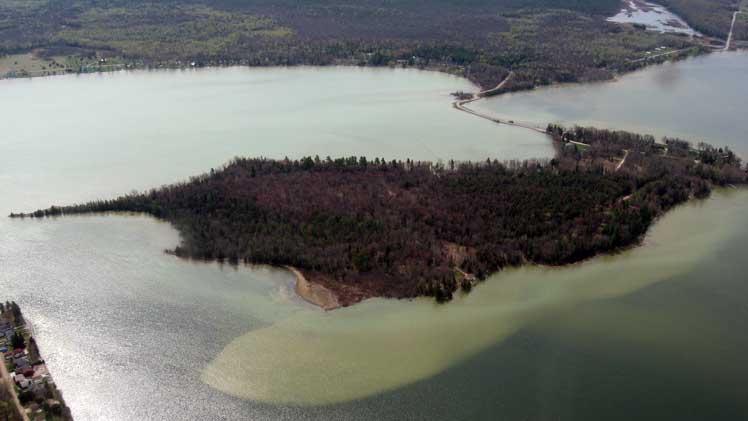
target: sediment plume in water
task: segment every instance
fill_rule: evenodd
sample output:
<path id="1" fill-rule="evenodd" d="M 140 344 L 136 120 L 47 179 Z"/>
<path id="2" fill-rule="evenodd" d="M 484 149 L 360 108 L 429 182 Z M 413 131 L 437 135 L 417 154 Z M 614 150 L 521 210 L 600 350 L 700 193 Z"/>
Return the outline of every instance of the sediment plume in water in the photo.
<path id="1" fill-rule="evenodd" d="M 319 405 L 345 402 L 392 390 L 435 375 L 493 345 L 537 319 L 584 302 L 621 296 L 657 283 L 677 278 L 678 274 L 688 271 L 716 250 L 720 244 L 735 235 L 741 235 L 742 217 L 748 209 L 748 191 L 719 191 L 710 200 L 692 202 L 669 213 L 652 228 L 643 245 L 614 256 L 599 257 L 581 264 L 560 268 L 527 267 L 495 274 L 468 295 L 460 296 L 447 305 L 439 305 L 428 299 L 405 301 L 376 299 L 333 312 L 325 312 L 315 309 L 303 310 L 276 324 L 250 332 L 232 341 L 203 371 L 202 380 L 222 392 L 242 398 L 273 404 L 296 405 Z"/>

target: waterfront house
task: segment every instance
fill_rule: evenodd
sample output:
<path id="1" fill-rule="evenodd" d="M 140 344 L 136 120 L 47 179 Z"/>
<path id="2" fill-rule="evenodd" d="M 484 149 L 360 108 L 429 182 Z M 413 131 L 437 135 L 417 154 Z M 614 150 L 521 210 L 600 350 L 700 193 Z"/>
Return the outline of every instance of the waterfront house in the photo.
<path id="1" fill-rule="evenodd" d="M 43 385 L 41 381 L 37 382 L 38 381 L 34 381 L 29 384 L 29 390 L 34 394 L 35 398 L 36 399 L 41 398 L 43 399 L 46 395 L 47 390 L 46 389 L 45 385 Z"/>
<path id="2" fill-rule="evenodd" d="M 48 370 L 45 364 L 38 364 L 33 367 L 34 372 L 32 376 L 33 380 L 42 379 L 48 376 L 49 374 Z"/>
<path id="3" fill-rule="evenodd" d="M 15 379 L 16 384 L 22 389 L 24 389 L 28 387 L 30 383 L 30 381 L 24 376 L 25 375 L 20 374 L 16 375 L 14 381 Z"/>
<path id="4" fill-rule="evenodd" d="M 22 367 L 16 367 L 15 371 L 13 372 L 17 375 L 22 375 L 26 377 L 26 378 L 30 378 L 33 376 L 34 372 L 33 368 L 29 366 L 24 366 Z"/>

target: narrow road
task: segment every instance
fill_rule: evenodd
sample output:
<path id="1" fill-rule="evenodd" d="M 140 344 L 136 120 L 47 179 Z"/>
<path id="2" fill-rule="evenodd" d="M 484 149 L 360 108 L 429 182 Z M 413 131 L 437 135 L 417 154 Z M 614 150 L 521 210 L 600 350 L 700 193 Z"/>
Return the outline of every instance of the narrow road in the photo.
<path id="1" fill-rule="evenodd" d="M 737 15 L 741 13 L 740 11 L 735 11 L 733 14 L 732 22 L 725 46 L 724 51 L 728 51 L 733 37 L 733 33 L 735 24 L 736 23 Z"/>
<path id="2" fill-rule="evenodd" d="M 629 150 L 625 149 L 624 152 L 624 156 L 620 162 L 615 169 L 616 172 L 623 166 L 629 154 Z"/>
<path id="3" fill-rule="evenodd" d="M 494 92 L 500 91 L 507 83 L 514 74 L 514 72 L 510 71 L 506 77 L 495 87 L 494 88 L 482 91 L 477 94 L 478 97 L 484 97 Z"/>
<path id="4" fill-rule="evenodd" d="M 493 122 L 499 124 L 504 124 L 512 126 L 524 128 L 530 130 L 541 133 L 546 134 L 546 132 L 544 129 L 527 125 L 521 123 L 517 123 L 512 120 L 502 120 L 479 112 L 466 107 L 465 104 L 478 100 L 480 97 L 468 100 L 456 101 L 453 104 L 454 107 L 459 110 L 476 116 Z"/>
<path id="5" fill-rule="evenodd" d="M 547 135 L 548 135 L 546 129 L 534 126 L 528 124 L 518 123 L 513 120 L 507 119 L 503 120 L 474 110 L 466 107 L 466 104 L 485 98 L 485 93 L 500 90 L 506 83 L 513 74 L 511 71 L 504 80 L 494 88 L 480 92 L 474 95 L 471 99 L 461 100 L 457 100 L 453 102 L 453 107 L 456 109 L 490 121 L 499 124 L 503 124 L 522 128 Z M 568 142 L 580 146 L 589 147 L 590 145 L 585 143 L 573 141 Z"/>
<path id="6" fill-rule="evenodd" d="M 8 390 L 11 395 L 17 409 L 21 416 L 23 421 L 30 421 L 24 409 L 19 400 L 14 387 L 8 371 L 4 360 L 0 364 L 0 375 L 2 376 L 2 380 L 7 386 Z"/>
<path id="7" fill-rule="evenodd" d="M 628 61 L 631 63 L 635 63 L 652 59 L 660 57 L 679 53 L 693 49 L 693 47 L 689 47 L 687 48 L 670 51 L 663 53 L 647 56 L 639 59 Z"/>
<path id="8" fill-rule="evenodd" d="M 546 134 L 545 129 L 514 122 L 513 120 L 502 120 L 466 107 L 466 104 L 485 98 L 486 93 L 496 92 L 503 88 L 512 76 L 515 73 L 511 72 L 496 87 L 482 91 L 474 95 L 471 99 L 463 100 L 457 100 L 453 102 L 453 107 L 459 110 L 476 116 L 493 122 L 499 124 L 504 124 L 523 128 L 541 133 Z"/>

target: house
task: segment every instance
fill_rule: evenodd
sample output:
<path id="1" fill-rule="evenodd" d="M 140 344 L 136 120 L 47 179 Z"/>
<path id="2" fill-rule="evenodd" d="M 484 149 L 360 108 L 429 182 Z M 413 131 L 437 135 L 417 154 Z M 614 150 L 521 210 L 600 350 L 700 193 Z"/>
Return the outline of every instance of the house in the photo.
<path id="1" fill-rule="evenodd" d="M 42 383 L 32 382 L 29 385 L 29 390 L 34 394 L 35 398 L 44 398 L 46 394 L 46 387 Z"/>
<path id="2" fill-rule="evenodd" d="M 17 366 L 13 372 L 17 375 L 24 374 L 24 375 L 29 374 L 28 378 L 29 377 L 33 374 L 33 368 L 29 366 L 28 365 L 28 364 L 24 366 Z"/>
<path id="3" fill-rule="evenodd" d="M 33 367 L 34 372 L 33 373 L 32 377 L 34 380 L 41 379 L 48 377 L 49 373 L 47 368 L 45 364 L 38 364 Z"/>
<path id="4" fill-rule="evenodd" d="M 20 375 L 16 375 L 15 380 L 16 384 L 21 388 L 24 389 L 28 387 L 30 383 L 31 382 L 27 379 L 22 374 Z"/>

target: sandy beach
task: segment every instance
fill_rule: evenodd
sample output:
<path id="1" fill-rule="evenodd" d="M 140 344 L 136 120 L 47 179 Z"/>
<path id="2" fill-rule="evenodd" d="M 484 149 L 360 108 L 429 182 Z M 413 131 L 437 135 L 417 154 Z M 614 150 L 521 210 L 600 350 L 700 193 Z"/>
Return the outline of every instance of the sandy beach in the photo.
<path id="1" fill-rule="evenodd" d="M 337 297 L 332 291 L 321 285 L 309 281 L 300 270 L 290 266 L 285 267 L 294 274 L 296 278 L 296 285 L 295 289 L 296 293 L 306 301 L 319 307 L 325 310 L 332 310 L 341 307 L 341 305 Z"/>

